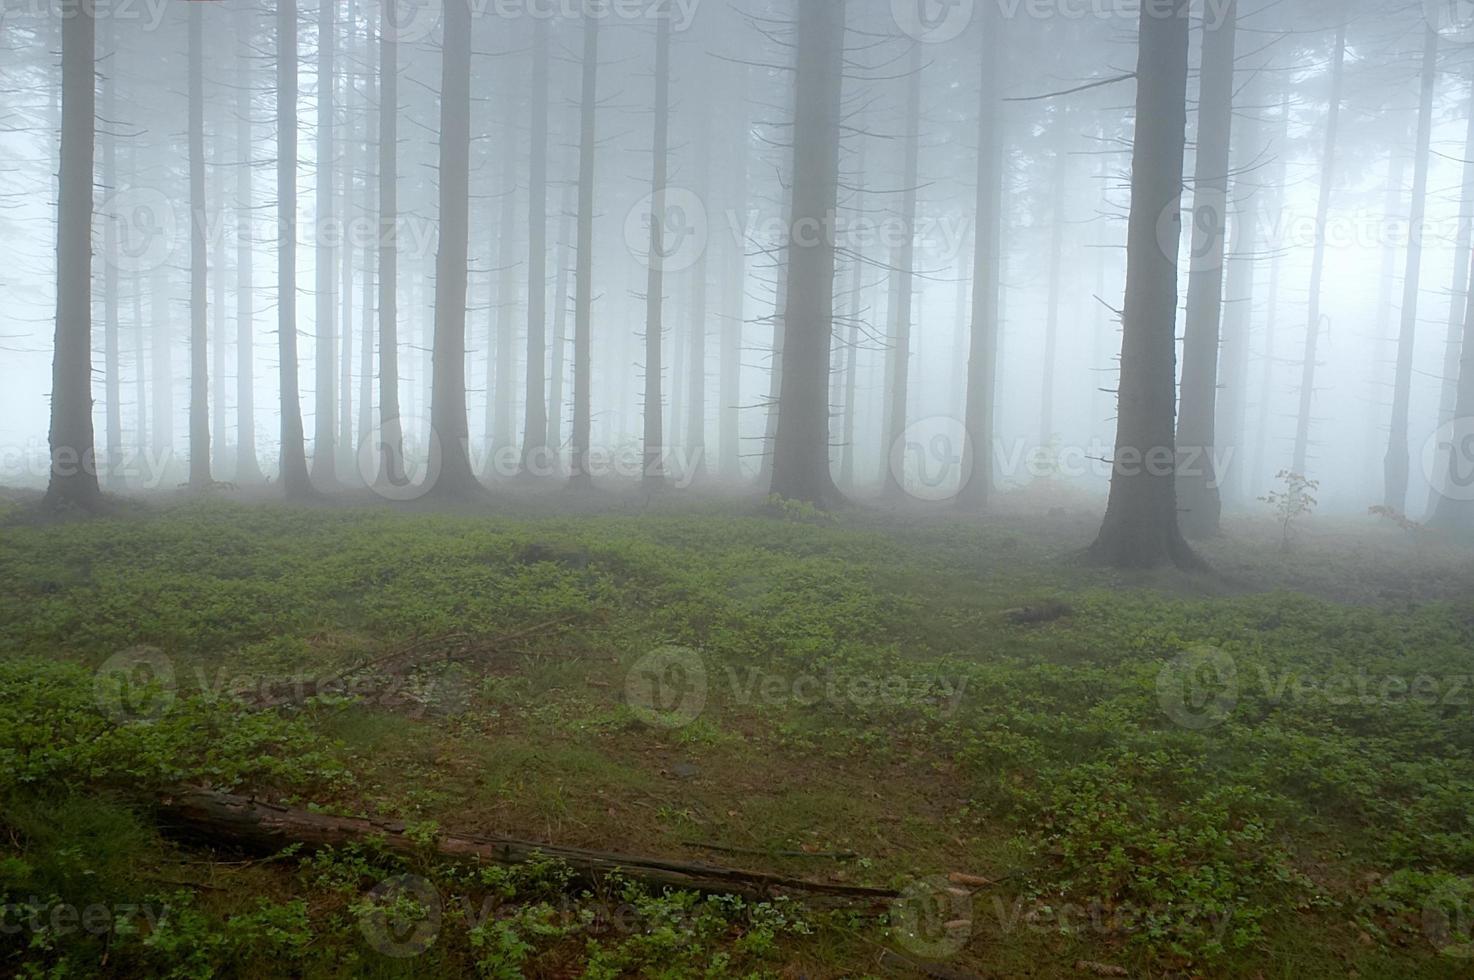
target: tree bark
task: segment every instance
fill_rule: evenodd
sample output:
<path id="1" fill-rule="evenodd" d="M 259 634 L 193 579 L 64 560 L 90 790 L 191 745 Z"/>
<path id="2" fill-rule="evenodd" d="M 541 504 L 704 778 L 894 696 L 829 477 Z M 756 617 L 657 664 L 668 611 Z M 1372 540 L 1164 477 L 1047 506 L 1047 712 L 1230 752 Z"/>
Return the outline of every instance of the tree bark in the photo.
<path id="1" fill-rule="evenodd" d="M 592 252 L 596 133 L 598 46 L 599 17 L 585 15 L 582 64 L 577 242 L 577 257 L 575 314 L 573 426 L 570 483 L 575 488 L 588 487 L 592 482 L 590 463 L 591 439 L 591 362 Z"/>
<path id="2" fill-rule="evenodd" d="M 252 76 L 250 65 L 254 35 L 254 12 L 249 5 L 239 10 L 236 28 L 237 47 L 235 60 L 237 173 L 236 198 L 236 261 L 237 439 L 234 481 L 239 485 L 260 483 L 264 481 L 257 457 L 254 409 L 254 286 L 253 189 L 254 167 Z"/>
<path id="3" fill-rule="evenodd" d="M 277 169 L 279 228 L 278 265 L 278 335 L 281 411 L 281 483 L 288 499 L 301 499 L 314 494 L 307 466 L 299 390 L 296 309 L 297 166 L 298 162 L 297 129 L 298 57 L 296 0 L 277 0 L 278 30 L 277 98 L 278 102 Z"/>
<path id="4" fill-rule="evenodd" d="M 724 479 L 735 482 L 742 478 L 740 421 L 741 401 L 742 346 L 745 323 L 747 260 L 747 244 L 744 234 L 747 207 L 750 128 L 747 66 L 736 66 L 737 76 L 734 113 L 739 125 L 731 162 L 732 200 L 730 212 L 736 223 L 729 236 L 725 279 L 719 375 L 719 469 Z"/>
<path id="5" fill-rule="evenodd" d="M 380 0 L 379 39 L 378 229 L 378 300 L 377 321 L 378 330 L 380 431 L 378 440 L 379 470 L 375 481 L 390 486 L 402 486 L 407 482 L 399 393 L 397 290 L 398 270 L 397 228 L 398 220 L 397 169 L 398 63 L 396 29 L 392 19 L 395 0 Z"/>
<path id="6" fill-rule="evenodd" d="M 476 496 L 480 489 L 470 466 L 465 376 L 465 337 L 469 212 L 471 14 L 468 0 L 450 0 L 445 6 L 440 103 L 439 238 L 436 267 L 432 371 L 430 477 L 434 479 L 433 492 L 440 497 L 466 498 Z"/>
<path id="7" fill-rule="evenodd" d="M 828 383 L 833 326 L 835 245 L 826 228 L 837 204 L 846 3 L 842 0 L 802 3 L 798 9 L 792 218 L 788 256 L 789 271 L 784 319 L 784 348 L 777 428 L 773 450 L 772 493 L 781 498 L 835 507 L 843 501 L 833 481 L 830 465 Z"/>
<path id="8" fill-rule="evenodd" d="M 190 209 L 190 328 L 189 486 L 197 491 L 212 484 L 210 451 L 207 294 L 208 261 L 206 236 L 207 210 L 205 197 L 203 110 L 203 10 L 199 4 L 189 7 L 189 74 L 188 121 Z"/>
<path id="9" fill-rule="evenodd" d="M 1177 490 L 1183 532 L 1190 538 L 1207 538 L 1219 534 L 1222 508 L 1221 493 L 1214 464 L 1222 316 L 1227 199 L 1232 138 L 1237 2 L 1229 0 L 1218 24 L 1205 23 L 1193 208 L 1192 241 L 1177 439 L 1179 455 Z"/>
<path id="10" fill-rule="evenodd" d="M 647 259 L 646 311 L 644 360 L 643 443 L 642 479 L 646 486 L 658 486 L 664 483 L 664 407 L 662 350 L 664 338 L 663 312 L 664 296 L 664 227 L 667 215 L 668 143 L 669 139 L 670 17 L 658 17 L 654 79 L 654 111 L 651 210 L 649 216 L 649 251 Z"/>
<path id="11" fill-rule="evenodd" d="M 318 0 L 319 10 L 317 42 L 318 48 L 316 105 L 317 109 L 315 197 L 316 216 L 315 227 L 315 428 L 311 474 L 314 485 L 321 490 L 334 490 L 338 484 L 336 457 L 336 332 L 335 301 L 337 252 L 332 243 L 331 235 L 335 220 L 334 194 L 335 110 L 335 0 Z"/>
<path id="12" fill-rule="evenodd" d="M 1312 256 L 1309 309 L 1292 466 L 1294 473 L 1306 475 L 1308 467 L 1308 454 L 1321 322 L 1321 300 L 1327 240 L 1327 225 L 1335 176 L 1335 151 L 1341 107 L 1348 22 L 1344 16 L 1336 38 L 1331 71 L 1331 90 L 1324 136 L 1320 196 L 1317 210 L 1316 235 Z"/>
<path id="13" fill-rule="evenodd" d="M 104 353 L 107 455 L 103 478 L 108 489 L 119 490 L 124 488 L 126 481 L 122 470 L 123 452 L 120 362 L 119 313 L 119 243 L 116 214 L 108 214 L 104 216 Z M 102 87 L 103 98 L 102 115 L 105 120 L 116 120 L 116 77 L 118 73 L 115 19 L 110 17 L 104 21 L 103 48 L 112 62 L 103 78 Z M 116 137 L 105 128 L 102 138 L 103 169 L 102 180 L 106 194 L 117 193 L 118 177 L 116 159 Z"/>
<path id="14" fill-rule="evenodd" d="M 574 232 L 572 228 L 578 183 L 571 179 L 566 181 L 562 200 L 556 256 L 557 269 L 553 321 L 553 346 L 547 417 L 547 444 L 550 454 L 549 463 L 560 462 L 562 453 L 565 386 L 567 371 L 567 318 L 569 303 L 568 282 L 570 265 L 567 252 L 573 247 Z"/>
<path id="15" fill-rule="evenodd" d="M 1429 25 L 1424 32 L 1421 93 L 1411 206 L 1410 233 L 1405 274 L 1389 444 L 1385 462 L 1385 506 L 1398 515 L 1406 513 L 1410 472 L 1409 428 L 1411 388 L 1415 347 L 1427 190 L 1429 177 L 1433 103 L 1437 80 L 1438 32 Z"/>
<path id="16" fill-rule="evenodd" d="M 548 418 L 546 398 L 547 314 L 546 308 L 547 224 L 547 171 L 550 86 L 549 77 L 549 27 L 546 19 L 537 19 L 534 26 L 533 69 L 531 101 L 531 141 L 529 175 L 529 248 L 527 322 L 527 363 L 525 385 L 525 413 L 521 460 L 522 473 L 545 474 L 552 460 L 552 451 L 547 440 Z"/>
<path id="17" fill-rule="evenodd" d="M 894 255 L 894 298 L 892 302 L 888 423 L 881 452 L 884 485 L 888 496 L 896 500 L 905 496 L 905 490 L 891 461 L 898 448 L 903 445 L 908 424 L 909 383 L 911 362 L 916 221 L 919 172 L 920 125 L 923 63 L 923 47 L 920 41 L 913 40 L 909 59 L 903 180 L 902 225 L 904 237 Z"/>
<path id="18" fill-rule="evenodd" d="M 95 16 L 78 4 L 62 22 L 61 138 L 57 230 L 57 314 L 54 351 L 49 442 L 51 464 L 46 502 L 53 509 L 95 510 L 102 504 L 95 455 L 92 413 L 91 374 L 91 259 L 95 131 Z"/>
<path id="19" fill-rule="evenodd" d="M 976 512 L 986 507 L 992 493 L 997 394 L 997 369 L 1000 311 L 1000 247 L 1003 171 L 999 84 L 1002 55 L 1001 36 L 1003 21 L 992 4 L 983 4 L 983 44 L 979 90 L 975 236 L 972 304 L 965 411 L 966 444 L 961 448 L 963 481 L 957 499 L 959 508 Z"/>
<path id="20" fill-rule="evenodd" d="M 702 247 L 691 272 L 692 284 L 688 353 L 689 357 L 686 381 L 686 458 L 690 471 L 679 474 L 688 486 L 700 481 L 706 473 L 706 380 L 708 259 L 710 248 L 709 242 Z M 697 161 L 695 180 L 697 194 L 704 200 L 710 199 L 711 141 L 711 113 L 701 112 L 696 143 Z M 705 90 L 710 82 L 704 69 L 697 77 L 696 90 Z"/>
<path id="21" fill-rule="evenodd" d="M 1180 227 L 1184 162 L 1189 41 L 1188 0 L 1175 0 L 1169 5 L 1143 5 L 1141 16 L 1132 174 L 1132 199 L 1128 230 L 1127 274 L 1117 436 L 1109 501 L 1101 532 L 1090 553 L 1095 560 L 1118 567 L 1149 569 L 1169 562 L 1188 569 L 1202 566 L 1182 535 L 1178 520 L 1175 477 L 1176 314 L 1178 301 L 1177 248 L 1163 246 L 1158 229 L 1163 214 Z"/>

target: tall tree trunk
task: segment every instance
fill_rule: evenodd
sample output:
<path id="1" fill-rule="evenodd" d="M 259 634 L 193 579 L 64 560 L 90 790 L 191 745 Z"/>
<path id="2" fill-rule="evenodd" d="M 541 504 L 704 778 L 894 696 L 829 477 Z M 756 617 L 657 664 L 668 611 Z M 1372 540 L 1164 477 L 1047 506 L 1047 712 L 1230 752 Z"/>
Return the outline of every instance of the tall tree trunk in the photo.
<path id="1" fill-rule="evenodd" d="M 545 474 L 551 461 L 551 452 L 546 437 L 548 426 L 545 379 L 547 346 L 546 279 L 547 249 L 547 171 L 550 86 L 549 81 L 549 28 L 546 19 L 538 19 L 534 25 L 533 72 L 531 100 L 531 138 L 529 180 L 529 248 L 527 322 L 527 363 L 525 387 L 525 411 L 521 466 L 523 473 Z"/>
<path id="2" fill-rule="evenodd" d="M 1245 88 L 1246 124 L 1236 128 L 1235 151 L 1238 171 L 1234 179 L 1231 251 L 1227 258 L 1222 346 L 1223 370 L 1217 413 L 1215 442 L 1233 454 L 1222 457 L 1231 461 L 1232 475 L 1218 473 L 1224 495 L 1241 501 L 1246 495 L 1247 460 L 1242 451 L 1246 444 L 1250 344 L 1261 229 L 1270 217 L 1264 208 L 1269 195 L 1258 191 L 1261 175 L 1255 172 L 1256 162 L 1265 154 L 1262 119 L 1265 66 L 1255 71 Z"/>
<path id="3" fill-rule="evenodd" d="M 549 463 L 560 461 L 563 441 L 564 397 L 567 371 L 566 359 L 568 342 L 567 329 L 567 316 L 570 298 L 568 291 L 569 270 L 568 253 L 573 246 L 573 224 L 578 186 L 575 180 L 566 180 L 562 202 L 556 256 L 557 269 L 553 321 L 553 346 L 547 417 L 547 444 L 550 452 Z"/>
<path id="4" fill-rule="evenodd" d="M 1331 89 L 1324 135 L 1324 146 L 1320 176 L 1321 182 L 1316 224 L 1316 237 L 1313 250 L 1307 328 L 1292 466 L 1293 472 L 1304 475 L 1308 468 L 1308 453 L 1321 323 L 1321 303 L 1327 239 L 1327 225 L 1335 176 L 1335 150 L 1340 118 L 1346 49 L 1347 17 L 1343 16 L 1336 39 L 1331 72 Z"/>
<path id="5" fill-rule="evenodd" d="M 997 397 L 997 365 L 1000 321 L 1001 265 L 1000 248 L 1003 172 L 999 82 L 1003 47 L 1000 42 L 1003 20 L 992 4 L 984 4 L 982 18 L 983 37 L 979 91 L 973 286 L 965 411 L 966 445 L 958 447 L 962 457 L 962 480 L 957 499 L 960 508 L 976 511 L 986 507 L 993 489 L 993 466 Z"/>
<path id="6" fill-rule="evenodd" d="M 570 483 L 577 488 L 591 484 L 590 456 L 591 444 L 591 361 L 592 250 L 596 135 L 598 44 L 599 18 L 585 14 L 584 19 L 584 37 L 582 61 L 578 203 L 576 292 L 575 311 L 573 421 Z"/>
<path id="7" fill-rule="evenodd" d="M 1474 462 L 1474 433 L 1467 420 L 1474 418 L 1474 290 L 1470 290 L 1466 296 L 1457 393 L 1453 418 L 1461 421 L 1437 433 L 1442 439 L 1434 465 L 1443 467 L 1432 474 L 1436 503 L 1428 525 L 1433 531 L 1466 543 L 1474 539 L 1474 485 L 1474 473 L 1470 469 Z"/>
<path id="8" fill-rule="evenodd" d="M 334 196 L 335 110 L 335 9 L 337 0 L 319 0 L 318 30 L 316 159 L 315 196 L 316 215 L 315 308 L 315 428 L 311 474 L 314 485 L 323 490 L 335 489 L 338 483 L 336 461 L 336 340 L 335 299 L 337 254 L 331 236 L 335 218 Z"/>
<path id="9" fill-rule="evenodd" d="M 1041 410 L 1039 436 L 1041 448 L 1049 446 L 1055 434 L 1055 393 L 1057 384 L 1058 340 L 1061 301 L 1063 290 L 1062 275 L 1065 217 L 1064 203 L 1069 189 L 1068 156 L 1064 144 L 1065 134 L 1063 109 L 1056 125 L 1058 142 L 1054 154 L 1051 198 L 1053 210 L 1050 237 L 1049 282 L 1045 323 L 1044 364 L 1041 381 Z"/>
<path id="10" fill-rule="evenodd" d="M 106 214 L 104 218 L 104 352 L 107 452 L 103 478 L 107 487 L 116 490 L 124 488 L 120 358 L 119 317 L 119 240 L 116 214 Z M 110 122 L 117 119 L 116 104 L 116 76 L 119 71 L 115 19 L 109 16 L 104 22 L 103 48 L 112 62 L 102 80 L 103 103 L 101 116 Z M 102 138 L 103 169 L 102 180 L 106 194 L 115 194 L 119 188 L 116 158 L 116 137 L 105 128 Z"/>
<path id="11" fill-rule="evenodd" d="M 893 258 L 895 295 L 892 303 L 888 424 L 881 450 L 884 484 L 887 495 L 897 499 L 904 496 L 905 490 L 898 477 L 899 468 L 891 464 L 894 457 L 904 451 L 905 433 L 909 423 L 908 408 L 913 322 L 913 299 L 916 222 L 919 170 L 920 124 L 923 63 L 921 42 L 913 39 L 908 70 L 907 114 L 903 172 L 902 227 L 904 236 Z"/>
<path id="12" fill-rule="evenodd" d="M 789 227 L 812 237 L 788 249 L 789 272 L 784 317 L 784 348 L 777 428 L 773 449 L 772 492 L 782 498 L 831 507 L 843 501 L 832 479 L 830 466 L 828 384 L 833 325 L 835 245 L 822 230 L 837 204 L 846 3 L 841 0 L 822 3 L 803 3 L 798 8 L 792 220 Z"/>
<path id="13" fill-rule="evenodd" d="M 399 393 L 397 291 L 398 269 L 397 229 L 398 221 L 397 169 L 398 69 L 396 26 L 393 21 L 395 0 L 380 0 L 379 36 L 378 233 L 378 308 L 379 394 L 380 418 L 378 483 L 390 486 L 402 486 L 407 482 Z"/>
<path id="14" fill-rule="evenodd" d="M 1410 234 L 1407 256 L 1389 444 L 1385 462 L 1385 506 L 1400 515 L 1406 512 L 1410 471 L 1408 432 L 1410 421 L 1410 404 L 1422 259 L 1422 242 L 1430 164 L 1433 101 L 1437 82 L 1438 33 L 1430 24 L 1424 32 L 1421 96 L 1411 205 Z"/>
<path id="15" fill-rule="evenodd" d="M 689 471 L 679 474 L 688 486 L 702 479 L 706 472 L 706 383 L 708 258 L 710 251 L 708 244 L 702 246 L 692 270 L 692 285 L 688 350 L 689 357 L 686 381 L 686 458 Z M 696 143 L 697 159 L 695 182 L 697 194 L 703 199 L 711 199 L 711 113 L 702 112 L 700 116 Z M 703 66 L 697 77 L 696 88 L 704 92 L 709 84 L 709 75 Z"/>
<path id="16" fill-rule="evenodd" d="M 62 24 L 61 140 L 57 229 L 57 315 L 54 352 L 49 443 L 51 464 L 46 502 L 51 508 L 93 510 L 102 503 L 95 457 L 91 386 L 91 230 L 93 206 L 95 119 L 95 17 L 78 8 Z"/>
<path id="17" fill-rule="evenodd" d="M 297 166 L 298 162 L 297 119 L 298 72 L 297 13 L 296 0 L 278 0 L 278 26 L 277 87 L 278 113 L 277 151 L 278 249 L 278 332 L 281 415 L 281 484 L 289 500 L 312 496 L 313 488 L 306 461 L 304 432 L 300 404 L 296 310 Z"/>
<path id="18" fill-rule="evenodd" d="M 236 154 L 238 159 L 236 192 L 237 250 L 236 260 L 237 370 L 236 374 L 237 436 L 235 479 L 236 484 L 259 483 L 264 481 L 257 458 L 254 410 L 254 289 L 253 188 L 254 168 L 252 76 L 250 60 L 253 56 L 254 10 L 248 5 L 240 8 L 236 28 Z"/>
<path id="19" fill-rule="evenodd" d="M 480 490 L 469 461 L 469 439 L 465 377 L 465 337 L 469 212 L 471 14 L 468 0 L 450 0 L 445 6 L 440 102 L 439 241 L 436 264 L 432 356 L 431 450 L 430 475 L 435 479 L 434 492 L 443 497 L 471 497 Z"/>
<path id="20" fill-rule="evenodd" d="M 375 305 L 373 265 L 377 260 L 375 249 L 379 239 L 376 235 L 373 244 L 366 244 L 362 254 L 360 315 L 361 320 L 358 434 L 355 444 L 358 453 L 364 452 L 373 429 L 374 347 L 375 322 L 371 312 Z M 364 126 L 365 137 L 362 146 L 364 174 L 358 211 L 366 223 L 375 212 L 373 199 L 378 163 L 374 154 L 378 139 L 379 117 L 371 108 L 377 104 L 378 87 L 375 73 L 365 69 Z M 361 53 L 365 66 L 373 61 L 372 29 L 366 25 Z M 371 484 L 375 476 L 369 465 L 356 453 L 355 460 L 362 477 Z"/>
<path id="21" fill-rule="evenodd" d="M 190 234 L 190 337 L 189 486 L 197 491 L 212 484 L 210 451 L 207 294 L 208 259 L 206 237 L 207 208 L 205 197 L 203 110 L 203 43 L 202 6 L 193 4 L 189 10 L 189 172 L 191 227 Z"/>
<path id="22" fill-rule="evenodd" d="M 353 71 L 346 65 L 341 73 L 343 96 L 341 103 L 344 116 L 342 137 L 343 155 L 339 169 L 341 188 L 341 253 L 338 258 L 339 285 L 338 290 L 339 317 L 341 322 L 338 371 L 338 430 L 335 446 L 340 468 L 346 474 L 353 471 L 352 457 L 354 446 L 353 348 L 354 332 L 354 236 L 347 230 L 354 227 L 353 220 L 355 173 L 354 92 Z M 351 4 L 345 52 L 351 60 L 353 54 L 353 18 Z"/>
<path id="23" fill-rule="evenodd" d="M 1446 425 L 1457 417 L 1461 352 L 1462 322 L 1470 289 L 1470 263 L 1474 250 L 1474 83 L 1471 90 L 1465 145 L 1459 221 L 1454 250 L 1454 271 L 1442 374 L 1443 380 L 1440 391 L 1439 425 Z M 1437 484 L 1431 487 L 1427 512 L 1431 515 L 1436 512 L 1440 496 Z"/>
<path id="24" fill-rule="evenodd" d="M 665 250 L 663 233 L 666 220 L 669 122 L 670 44 L 670 18 L 661 16 L 658 20 L 654 77 L 654 112 L 651 208 L 649 218 L 649 251 L 647 262 L 645 341 L 644 356 L 643 449 L 642 479 L 648 486 L 664 483 L 664 443 L 663 342 L 664 268 Z"/>
<path id="25" fill-rule="evenodd" d="M 505 231 L 516 227 L 518 172 L 518 99 L 507 99 L 504 121 L 504 150 L 502 162 L 499 229 L 499 270 L 495 299 L 490 309 L 495 318 L 494 359 L 488 360 L 488 405 L 491 410 L 489 429 L 492 439 L 487 464 L 489 474 L 494 471 L 496 454 L 502 450 L 515 447 L 514 427 L 517 401 L 515 378 L 515 343 L 518 291 L 518 276 L 515 235 Z"/>
<path id="26" fill-rule="evenodd" d="M 1255 480 L 1271 476 L 1273 467 L 1269 466 L 1274 384 L 1276 371 L 1279 324 L 1279 308 L 1282 256 L 1276 251 L 1269 258 L 1268 286 L 1265 306 L 1263 354 L 1261 361 L 1260 397 L 1255 434 L 1255 458 L 1252 473 Z M 1289 145 L 1291 96 L 1287 86 L 1281 97 L 1278 130 L 1275 143 L 1277 164 L 1268 184 L 1273 190 L 1265 209 L 1265 215 L 1274 215 L 1282 210 L 1286 197 L 1287 157 Z"/>
<path id="27" fill-rule="evenodd" d="M 150 285 L 150 304 L 151 324 L 150 351 L 154 380 L 151 393 L 153 448 L 159 462 L 160 470 L 154 478 L 163 478 L 166 471 L 172 468 L 174 442 L 173 380 L 175 373 L 172 362 L 173 338 L 172 309 L 172 287 L 167 266 L 159 265 L 152 271 Z"/>
<path id="28" fill-rule="evenodd" d="M 213 309 L 212 353 L 212 374 L 213 390 L 211 407 L 212 451 L 212 472 L 217 478 L 231 472 L 227 434 L 227 350 L 229 343 L 226 308 L 227 286 L 225 271 L 227 263 L 227 246 L 223 223 L 227 208 L 225 172 L 218 164 L 214 169 L 216 205 L 213 227 L 212 297 Z M 213 142 L 215 159 L 222 161 L 227 159 L 226 140 L 218 132 Z"/>
<path id="29" fill-rule="evenodd" d="M 844 492 L 855 492 L 855 477 L 858 353 L 863 332 L 862 325 L 863 278 L 865 263 L 863 243 L 856 241 L 851 246 L 853 253 L 850 266 L 851 279 L 848 306 L 849 329 L 844 354 L 844 378 L 841 413 L 841 424 L 839 486 Z M 863 122 L 857 122 L 859 147 L 857 153 L 856 176 L 857 181 L 855 213 L 862 215 L 866 213 L 865 177 L 868 140 Z"/>
<path id="30" fill-rule="evenodd" d="M 732 196 L 729 213 L 736 223 L 730 230 L 725 275 L 719 375 L 719 421 L 720 471 L 724 479 L 737 482 L 742 477 L 740 421 L 741 417 L 741 400 L 742 348 L 745 323 L 747 264 L 747 244 L 744 233 L 747 207 L 750 130 L 747 66 L 737 66 L 734 115 L 738 123 L 730 168 Z"/>
<path id="31" fill-rule="evenodd" d="M 1207 538 L 1219 533 L 1222 507 L 1221 494 L 1214 465 L 1223 295 L 1226 216 L 1232 133 L 1237 2 L 1229 0 L 1218 24 L 1205 23 L 1193 208 L 1192 241 L 1177 439 L 1179 454 L 1177 490 L 1183 532 L 1190 538 Z"/>
<path id="32" fill-rule="evenodd" d="M 1181 567 L 1197 567 L 1201 564 L 1184 539 L 1178 523 L 1175 476 L 1176 314 L 1178 302 L 1177 248 L 1163 247 L 1158 231 L 1160 216 L 1168 212 L 1179 227 L 1184 167 L 1189 39 L 1188 0 L 1172 0 L 1171 9 L 1142 7 L 1132 168 L 1132 199 L 1128 229 L 1127 273 L 1117 435 L 1109 501 L 1101 532 L 1091 551 L 1093 559 L 1119 567 L 1148 568 L 1171 562 Z"/>

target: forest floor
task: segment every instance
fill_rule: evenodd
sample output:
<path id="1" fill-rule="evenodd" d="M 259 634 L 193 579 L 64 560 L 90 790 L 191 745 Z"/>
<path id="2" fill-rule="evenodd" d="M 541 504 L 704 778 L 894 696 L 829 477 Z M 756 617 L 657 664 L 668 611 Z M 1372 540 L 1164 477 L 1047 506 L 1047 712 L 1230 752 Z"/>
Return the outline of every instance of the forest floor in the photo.
<path id="1" fill-rule="evenodd" d="M 1215 573 L 1126 575 L 1082 562 L 1099 515 L 1069 504 L 1042 515 L 1002 507 L 984 521 L 856 508 L 831 518 L 795 508 L 775 517 L 756 501 L 609 494 L 571 516 L 554 494 L 444 514 L 359 505 L 305 508 L 165 497 L 96 522 L 41 523 L 17 494 L 0 514 L 0 973 L 42 976 L 238 976 L 1319 977 L 1468 976 L 1474 940 L 1474 560 L 1421 534 L 1365 520 L 1309 520 L 1286 552 L 1270 522 L 1243 518 L 1203 549 Z M 553 861 L 510 869 L 452 867 L 430 857 L 437 832 L 493 834 L 628 854 L 700 861 L 903 892 L 888 909 L 810 910 L 796 904 L 657 893 L 620 879 L 578 885 Z M 163 836 L 149 803 L 178 784 L 204 785 L 325 812 L 401 819 L 426 854 L 396 857 L 372 845 L 264 858 Z"/>

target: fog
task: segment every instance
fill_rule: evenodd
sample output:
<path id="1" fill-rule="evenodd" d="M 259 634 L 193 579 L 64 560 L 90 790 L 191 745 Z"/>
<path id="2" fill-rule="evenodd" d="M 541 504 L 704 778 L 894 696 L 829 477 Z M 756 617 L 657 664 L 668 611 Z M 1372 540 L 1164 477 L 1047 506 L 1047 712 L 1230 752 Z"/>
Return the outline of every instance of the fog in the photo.
<path id="1" fill-rule="evenodd" d="M 922 3 L 846 4 L 838 208 L 817 234 L 835 246 L 830 447 L 847 495 L 872 498 L 885 484 L 898 428 L 913 451 L 896 454 L 925 501 L 958 489 L 975 297 L 980 73 L 988 34 L 996 31 L 996 126 L 1001 165 L 993 470 L 999 490 L 1024 490 L 1044 476 L 1075 494 L 1104 499 L 1115 442 L 1139 8 L 1126 0 Z M 1295 460 L 1317 228 L 1326 241 L 1306 474 L 1320 483 L 1322 510 L 1357 514 L 1382 501 L 1413 204 L 1423 38 L 1440 5 L 1296 2 L 1247 2 L 1238 7 L 1227 211 L 1225 283 L 1216 452 L 1225 509 L 1251 511 Z M 792 217 L 795 28 L 792 3 L 692 0 L 670 7 L 668 189 L 655 196 L 652 154 L 660 3 L 628 1 L 599 8 L 590 266 L 591 450 L 608 452 L 607 476 L 639 476 L 644 423 L 651 218 L 663 226 L 660 447 L 678 484 L 693 482 L 697 458 L 727 482 L 766 481 L 789 242 L 813 233 Z M 190 210 L 188 3 L 140 0 L 97 9 L 92 412 L 106 485 L 131 493 L 185 482 L 190 454 L 191 224 L 202 223 L 209 419 L 215 481 L 252 481 L 240 468 L 241 367 L 250 365 L 254 453 L 268 479 L 279 470 L 277 23 L 272 9 L 242 0 L 201 6 L 203 201 Z M 587 17 L 578 3 L 486 2 L 471 5 L 465 385 L 471 464 L 493 484 L 521 470 L 531 350 L 541 349 L 542 403 L 553 408 L 548 471 L 566 471 L 573 412 L 581 73 Z M 296 326 L 307 459 L 334 454 L 332 487 L 374 483 L 381 431 L 380 268 L 380 12 L 377 3 L 341 2 L 332 8 L 329 101 L 319 6 L 297 11 Z M 61 9 L 37 1 L 6 4 L 0 298 L 2 482 L 44 487 L 56 285 L 56 213 L 61 91 Z M 1467 278 L 1470 35 L 1457 19 L 1439 24 L 1407 414 L 1410 477 L 1404 513 L 1421 520 L 1429 505 L 1436 429 L 1448 422 Z M 398 59 L 396 220 L 399 408 L 412 467 L 427 450 L 441 209 L 438 188 L 444 9 L 428 0 L 388 11 Z M 1192 228 L 1212 225 L 1213 204 L 1194 201 L 1204 24 L 1217 26 L 1228 4 L 1194 5 L 1182 234 L 1165 214 L 1158 239 L 1179 249 L 1180 307 L 1196 267 Z M 530 283 L 533 121 L 547 114 L 544 274 Z M 1329 162 L 1324 154 L 1338 27 L 1346 25 L 1339 129 Z M 534 78 L 538 24 L 545 25 L 551 70 L 545 103 Z M 892 428 L 897 350 L 905 349 L 904 425 Z M 529 289 L 543 291 L 539 343 L 529 348 Z M 915 133 L 914 214 L 908 211 L 908 148 Z M 1318 225 L 1318 203 L 1329 167 L 1329 212 Z"/>

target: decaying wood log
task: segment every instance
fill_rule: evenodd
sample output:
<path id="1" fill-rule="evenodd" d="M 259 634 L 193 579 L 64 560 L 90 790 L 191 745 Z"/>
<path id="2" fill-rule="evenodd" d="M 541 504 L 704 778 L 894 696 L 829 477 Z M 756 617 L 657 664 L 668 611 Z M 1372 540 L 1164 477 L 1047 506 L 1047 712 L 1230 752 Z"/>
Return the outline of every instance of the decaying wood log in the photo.
<path id="1" fill-rule="evenodd" d="M 885 906 L 899 896 L 890 890 L 802 880 L 771 874 L 669 859 L 630 856 L 500 837 L 442 834 L 434 840 L 433 849 L 447 860 L 515 865 L 537 858 L 562 860 L 585 882 L 616 874 L 648 885 L 761 899 L 785 896 L 817 907 Z M 423 853 L 423 845 L 409 838 L 400 822 L 333 816 L 206 789 L 189 788 L 161 797 L 157 806 L 162 825 L 173 833 L 208 842 L 273 853 L 295 843 L 309 850 L 375 841 L 394 853 Z"/>

